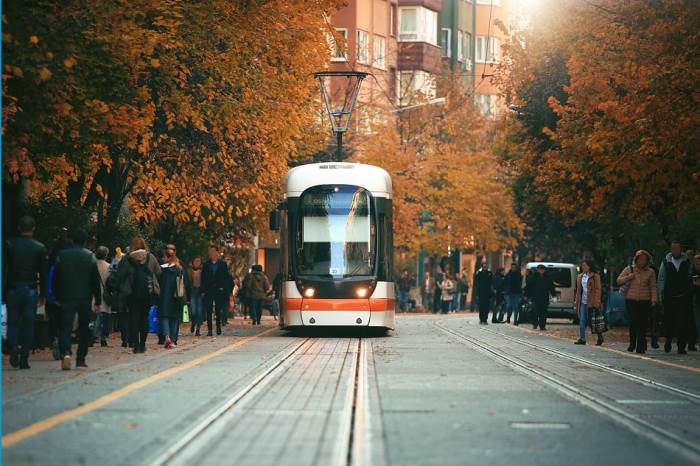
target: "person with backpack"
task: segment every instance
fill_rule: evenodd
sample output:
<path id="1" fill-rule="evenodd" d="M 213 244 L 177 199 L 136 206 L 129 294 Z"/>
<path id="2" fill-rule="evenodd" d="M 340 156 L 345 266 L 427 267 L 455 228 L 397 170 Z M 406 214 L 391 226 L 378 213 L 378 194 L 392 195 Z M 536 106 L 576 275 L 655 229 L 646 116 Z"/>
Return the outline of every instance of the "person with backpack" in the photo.
<path id="1" fill-rule="evenodd" d="M 631 352 L 635 351 L 640 354 L 644 354 L 647 348 L 646 329 L 652 307 L 658 302 L 657 283 L 656 274 L 650 266 L 651 262 L 651 254 L 644 250 L 639 250 L 635 254 L 632 264 L 626 267 L 617 278 L 618 284 L 622 286 L 626 302 L 626 307 L 629 313 L 631 321 L 629 329 L 630 344 L 627 350 Z"/>
<path id="2" fill-rule="evenodd" d="M 56 297 L 61 306 L 61 325 L 60 350 L 62 358 L 61 369 L 66 370 L 71 370 L 71 337 L 75 316 L 78 315 L 78 343 L 76 367 L 87 368 L 86 359 L 88 348 L 92 338 L 89 325 L 94 316 L 93 310 L 98 311 L 102 301 L 102 293 L 99 273 L 95 257 L 90 250 L 86 249 L 87 233 L 83 230 L 77 230 L 72 233 L 73 246 L 65 249 L 58 254 L 54 279 Z"/>
<path id="3" fill-rule="evenodd" d="M 155 256 L 147 250 L 145 239 L 136 236 L 132 241 L 127 255 L 120 260 L 117 272 L 120 297 L 125 301 L 129 314 L 129 336 L 134 346 L 134 354 L 144 353 L 146 349 L 146 341 L 148 333 L 148 313 L 150 308 L 155 302 L 160 293 L 159 279 L 161 272 L 160 266 Z"/>
<path id="4" fill-rule="evenodd" d="M 272 287 L 271 286 L 268 277 L 263 273 L 263 269 L 261 265 L 257 264 L 252 267 L 252 271 L 244 279 L 243 287 L 247 290 L 247 294 L 249 301 L 250 309 L 250 313 L 252 321 L 252 325 L 260 325 L 263 301 Z"/>
<path id="5" fill-rule="evenodd" d="M 109 284 L 113 287 L 109 291 L 107 287 L 109 281 L 110 273 L 110 263 L 106 261 L 110 250 L 105 246 L 101 246 L 97 248 L 95 255 L 102 288 L 102 302 L 98 310 L 100 317 L 100 328 L 98 329 L 100 337 L 100 343 L 101 347 L 108 347 L 107 339 L 110 333 L 112 324 L 110 303 L 112 302 L 112 297 L 109 292 L 114 292 L 114 280 Z"/>

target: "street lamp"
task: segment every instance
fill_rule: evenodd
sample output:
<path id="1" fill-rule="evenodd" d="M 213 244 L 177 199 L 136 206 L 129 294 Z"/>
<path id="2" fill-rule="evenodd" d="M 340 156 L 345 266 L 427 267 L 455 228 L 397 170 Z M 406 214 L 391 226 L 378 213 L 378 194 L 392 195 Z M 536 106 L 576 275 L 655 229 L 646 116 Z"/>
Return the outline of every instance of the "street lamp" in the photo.
<path id="1" fill-rule="evenodd" d="M 337 158 L 339 162 L 342 158 L 342 135 L 348 130 L 351 119 L 351 115 L 356 102 L 362 80 L 368 75 L 368 73 L 355 71 L 321 71 L 313 74 L 319 81 L 324 106 L 329 116 L 331 123 L 333 132 L 336 136 L 337 142 Z"/>

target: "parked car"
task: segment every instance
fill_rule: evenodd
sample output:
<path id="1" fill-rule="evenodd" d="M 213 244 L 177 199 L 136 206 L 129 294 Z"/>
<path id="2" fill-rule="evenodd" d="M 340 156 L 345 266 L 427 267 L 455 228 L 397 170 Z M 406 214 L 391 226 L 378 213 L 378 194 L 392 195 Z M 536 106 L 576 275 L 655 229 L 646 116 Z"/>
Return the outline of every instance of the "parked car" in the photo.
<path id="1" fill-rule="evenodd" d="M 547 313 L 548 317 L 562 317 L 571 318 L 575 324 L 578 322 L 578 315 L 575 309 L 574 300 L 577 272 L 577 268 L 575 264 L 565 263 L 543 262 L 530 262 L 526 266 L 529 271 L 529 276 L 535 274 L 537 266 L 541 264 L 546 267 L 547 272 L 554 282 L 555 286 L 555 296 L 551 298 Z"/>

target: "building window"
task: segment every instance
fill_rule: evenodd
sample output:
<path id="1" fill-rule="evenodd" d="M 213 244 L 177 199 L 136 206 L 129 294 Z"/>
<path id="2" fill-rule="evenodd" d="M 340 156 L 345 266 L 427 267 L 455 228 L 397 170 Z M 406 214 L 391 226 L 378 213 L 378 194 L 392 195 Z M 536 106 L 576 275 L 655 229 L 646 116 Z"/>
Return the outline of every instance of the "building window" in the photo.
<path id="1" fill-rule="evenodd" d="M 377 35 L 373 36 L 373 65 L 377 68 L 382 69 L 386 69 L 386 61 L 385 57 L 386 51 L 386 43 L 385 38 Z"/>
<path id="2" fill-rule="evenodd" d="M 399 74 L 399 105 L 410 105 L 417 101 L 434 99 L 436 96 L 436 81 L 433 75 L 424 71 L 401 71 Z"/>
<path id="3" fill-rule="evenodd" d="M 369 64 L 369 36 L 367 32 L 358 29 L 357 34 L 357 62 L 364 64 Z"/>
<path id="4" fill-rule="evenodd" d="M 475 102 L 478 107 L 483 115 L 487 117 L 494 116 L 498 114 L 498 95 L 494 94 L 476 94 L 475 97 Z"/>
<path id="5" fill-rule="evenodd" d="M 397 31 L 397 5 L 391 3 L 390 8 L 390 35 L 395 38 Z"/>
<path id="6" fill-rule="evenodd" d="M 486 36 L 477 36 L 476 41 L 476 61 L 480 63 L 498 63 L 500 60 L 500 41 L 498 38 L 490 37 L 488 41 Z"/>
<path id="7" fill-rule="evenodd" d="M 423 7 L 401 7 L 399 10 L 399 41 L 413 41 L 426 42 L 437 46 L 438 13 L 434 11 Z"/>
<path id="8" fill-rule="evenodd" d="M 458 61 L 465 63 L 471 61 L 470 45 L 471 41 L 471 34 L 467 32 L 458 31 Z"/>
<path id="9" fill-rule="evenodd" d="M 441 28 L 441 37 L 442 57 L 449 58 L 451 57 L 451 30 L 448 28 Z"/>
<path id="10" fill-rule="evenodd" d="M 329 41 L 331 53 L 331 61 L 347 61 L 347 55 L 345 51 L 347 46 L 348 33 L 347 29 L 341 28 L 336 28 L 336 33 L 335 38 L 329 34 Z"/>

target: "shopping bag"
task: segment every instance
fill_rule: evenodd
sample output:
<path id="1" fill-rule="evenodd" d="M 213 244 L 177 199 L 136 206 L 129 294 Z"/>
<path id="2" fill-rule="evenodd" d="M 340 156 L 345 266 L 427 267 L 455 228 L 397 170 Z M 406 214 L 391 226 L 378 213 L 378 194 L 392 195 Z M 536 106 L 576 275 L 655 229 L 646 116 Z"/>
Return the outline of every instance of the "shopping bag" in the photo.
<path id="1" fill-rule="evenodd" d="M 182 322 L 185 323 L 191 322 L 190 321 L 189 313 L 189 309 L 188 305 L 184 305 L 183 308 Z"/>
<path id="2" fill-rule="evenodd" d="M 592 309 L 591 316 L 591 329 L 592 333 L 603 333 L 608 330 L 602 310 L 598 309 Z"/>
<path id="3" fill-rule="evenodd" d="M 148 333 L 160 333 L 160 328 L 159 321 L 157 313 L 157 306 L 153 305 L 149 310 L 148 317 Z"/>
<path id="4" fill-rule="evenodd" d="M 5 304 L 2 304 L 2 334 L 2 338 L 4 341 L 7 337 L 7 308 Z"/>

